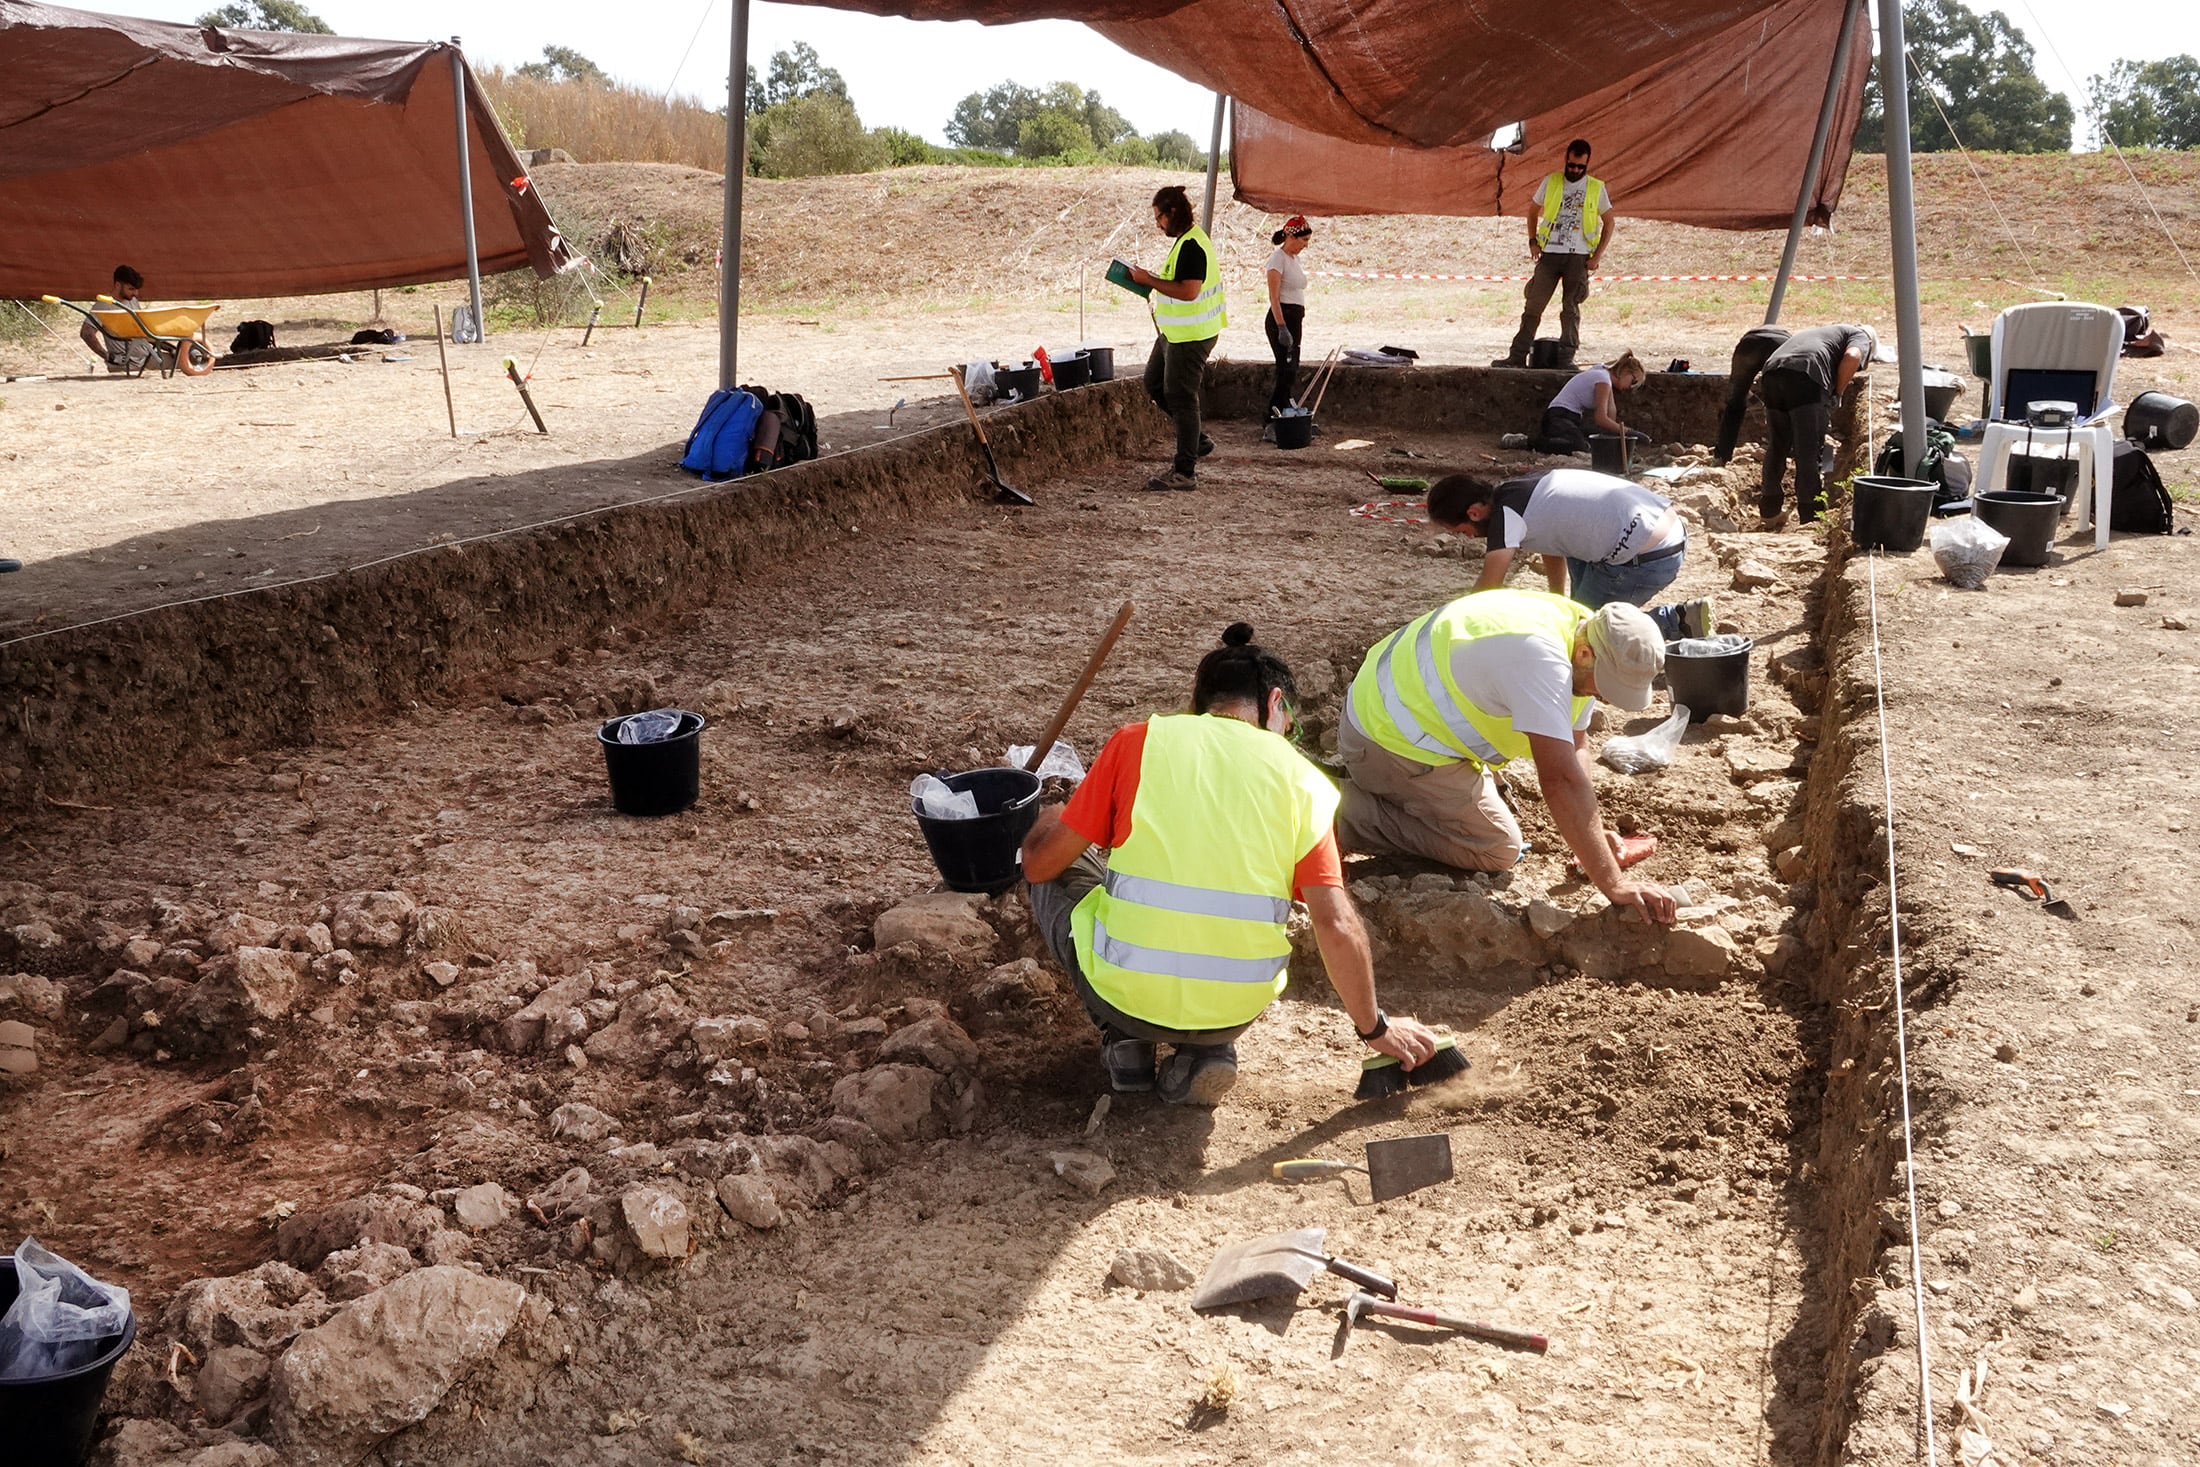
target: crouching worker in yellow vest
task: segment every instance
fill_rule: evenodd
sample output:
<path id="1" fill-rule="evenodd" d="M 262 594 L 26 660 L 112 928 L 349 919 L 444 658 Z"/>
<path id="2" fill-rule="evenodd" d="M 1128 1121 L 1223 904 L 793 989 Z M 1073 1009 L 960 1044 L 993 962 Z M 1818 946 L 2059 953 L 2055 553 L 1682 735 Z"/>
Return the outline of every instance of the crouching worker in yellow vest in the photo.
<path id="1" fill-rule="evenodd" d="M 1587 756 L 1586 730 L 1596 698 L 1633 712 L 1647 707 L 1664 658 L 1663 638 L 1638 607 L 1614 601 L 1595 610 L 1548 592 L 1498 589 L 1473 593 L 1419 618 L 1375 644 L 1353 681 L 1336 751 L 1347 775 L 1338 822 L 1339 838 L 1348 851 L 1413 855 L 1470 870 L 1499 870 L 1515 864 L 1524 849 L 1522 833 L 1491 772 L 1509 760 L 1530 755 L 1554 822 L 1587 876 L 1614 905 L 1638 905 L 1652 921 L 1671 923 L 1678 905 L 1667 890 L 1622 875 L 1622 837 L 1602 823 Z"/>
<path id="2" fill-rule="evenodd" d="M 1252 642 L 1252 628 L 1239 622 L 1197 668 L 1190 714 L 1157 716 L 1116 732 L 1067 806 L 1044 810 L 1022 847 L 1034 921 L 1102 1033 L 1102 1057 L 1115 1092 L 1159 1091 L 1167 1103 L 1212 1106 L 1236 1083 L 1235 1041 L 1283 990 L 1291 946 L 1285 929 L 1294 896 L 1306 902 L 1327 972 L 1349 1018 L 1369 1047 L 1412 1068 L 1435 1053 L 1435 1035 L 1411 1018 L 1389 1019 L 1377 1005 L 1368 940 L 1345 890 L 1333 826 L 1336 790 L 1283 736 L 1293 731 L 1294 678 L 1282 660 Z M 1168 1061 L 1157 1067 L 1157 1043 L 1174 1046 Z"/>

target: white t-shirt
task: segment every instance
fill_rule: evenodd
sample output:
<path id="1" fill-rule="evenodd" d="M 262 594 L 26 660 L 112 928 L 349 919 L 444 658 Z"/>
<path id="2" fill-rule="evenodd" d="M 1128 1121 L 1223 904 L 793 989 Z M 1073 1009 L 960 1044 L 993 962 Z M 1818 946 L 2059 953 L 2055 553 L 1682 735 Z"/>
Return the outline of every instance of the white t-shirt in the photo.
<path id="1" fill-rule="evenodd" d="M 1587 562 L 1617 565 L 1685 539 L 1685 524 L 1662 496 L 1629 481 L 1590 470 L 1561 469 L 1542 474 L 1521 476 L 1498 484 L 1487 534 L 1489 550 L 1512 549 L 1565 556 Z"/>
<path id="2" fill-rule="evenodd" d="M 1304 305 L 1308 279 L 1306 270 L 1295 255 L 1278 246 L 1272 251 L 1265 268 L 1280 275 L 1279 299 L 1282 304 Z"/>
<path id="3" fill-rule="evenodd" d="M 1451 653 L 1451 670 L 1461 692 L 1478 707 L 1494 715 L 1509 718 L 1517 731 L 1571 741 L 1575 730 L 1587 728 L 1593 704 L 1585 705 L 1578 722 L 1573 713 L 1571 650 L 1546 637 L 1530 634 L 1473 637 L 1458 644 Z"/>
<path id="4" fill-rule="evenodd" d="M 1592 367 L 1581 370 L 1569 379 L 1549 404 L 1550 408 L 1569 410 L 1585 419 L 1590 416 L 1595 402 L 1595 390 L 1598 385 L 1610 386 L 1611 380 L 1610 371 L 1603 367 Z"/>
<path id="5" fill-rule="evenodd" d="M 1572 181 L 1565 180 L 1562 175 L 1548 175 L 1537 195 L 1539 203 L 1545 197 L 1549 177 L 1557 176 L 1562 184 L 1561 203 L 1544 245 L 1545 252 L 1554 253 L 1589 254 L 1591 251 L 1582 228 L 1582 215 L 1586 199 L 1588 176 Z M 1613 209 L 1612 197 L 1607 189 L 1602 196 L 1602 211 L 1608 215 Z"/>

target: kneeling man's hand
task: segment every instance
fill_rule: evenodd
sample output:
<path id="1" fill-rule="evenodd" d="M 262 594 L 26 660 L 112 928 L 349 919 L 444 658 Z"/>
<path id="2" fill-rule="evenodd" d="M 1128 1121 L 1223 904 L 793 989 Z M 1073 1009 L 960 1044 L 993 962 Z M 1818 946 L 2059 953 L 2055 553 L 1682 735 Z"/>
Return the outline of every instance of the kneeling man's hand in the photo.
<path id="1" fill-rule="evenodd" d="M 1369 1048 L 1400 1061 L 1406 1069 L 1411 1069 L 1428 1060 L 1435 1052 L 1437 1045 L 1436 1034 L 1413 1018 L 1390 1018 L 1386 1032 L 1369 1042 Z"/>

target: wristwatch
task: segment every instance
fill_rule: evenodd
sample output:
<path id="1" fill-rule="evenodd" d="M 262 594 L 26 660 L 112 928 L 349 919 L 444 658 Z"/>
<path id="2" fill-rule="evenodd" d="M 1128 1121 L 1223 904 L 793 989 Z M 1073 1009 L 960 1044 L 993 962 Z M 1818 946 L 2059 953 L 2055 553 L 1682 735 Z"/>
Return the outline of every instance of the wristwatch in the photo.
<path id="1" fill-rule="evenodd" d="M 1379 1006 L 1373 1027 L 1367 1031 L 1356 1031 L 1363 1042 L 1372 1042 L 1388 1032 L 1389 1024 L 1387 1015 Z"/>

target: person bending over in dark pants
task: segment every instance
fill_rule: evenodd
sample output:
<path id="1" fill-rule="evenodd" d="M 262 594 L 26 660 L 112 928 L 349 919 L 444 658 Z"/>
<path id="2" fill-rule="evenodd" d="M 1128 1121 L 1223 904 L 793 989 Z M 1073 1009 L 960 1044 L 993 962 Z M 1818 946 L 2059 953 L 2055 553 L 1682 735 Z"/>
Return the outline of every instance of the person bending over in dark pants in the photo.
<path id="1" fill-rule="evenodd" d="M 1715 449 L 1715 461 L 1722 466 L 1729 462 L 1737 445 L 1752 385 L 1770 357 L 1791 335 L 1787 328 L 1765 324 L 1746 332 L 1735 348 L 1731 358 L 1728 398 L 1721 418 Z"/>
<path id="2" fill-rule="evenodd" d="M 1768 358 L 1756 389 L 1766 411 L 1768 435 L 1759 503 L 1760 512 L 1769 520 L 1782 514 L 1782 482 L 1787 461 L 1794 460 L 1795 497 L 1799 521 L 1809 523 L 1823 510 L 1823 456 L 1833 405 L 1838 402 L 1857 372 L 1870 363 L 1876 353 L 1876 338 L 1868 328 L 1853 323 L 1813 328 L 1795 333 Z"/>
<path id="3" fill-rule="evenodd" d="M 1131 279 L 1151 289 L 1149 299 L 1158 333 L 1145 370 L 1144 384 L 1147 395 L 1171 417 L 1175 426 L 1175 453 L 1170 471 L 1147 480 L 1147 490 L 1195 490 L 1197 459 L 1211 452 L 1214 444 L 1201 432 L 1200 393 L 1205 363 L 1227 322 L 1218 255 L 1206 233 L 1196 226 L 1185 188 L 1175 184 L 1158 189 L 1152 200 L 1156 227 L 1174 240 L 1159 274 L 1132 266 Z"/>

